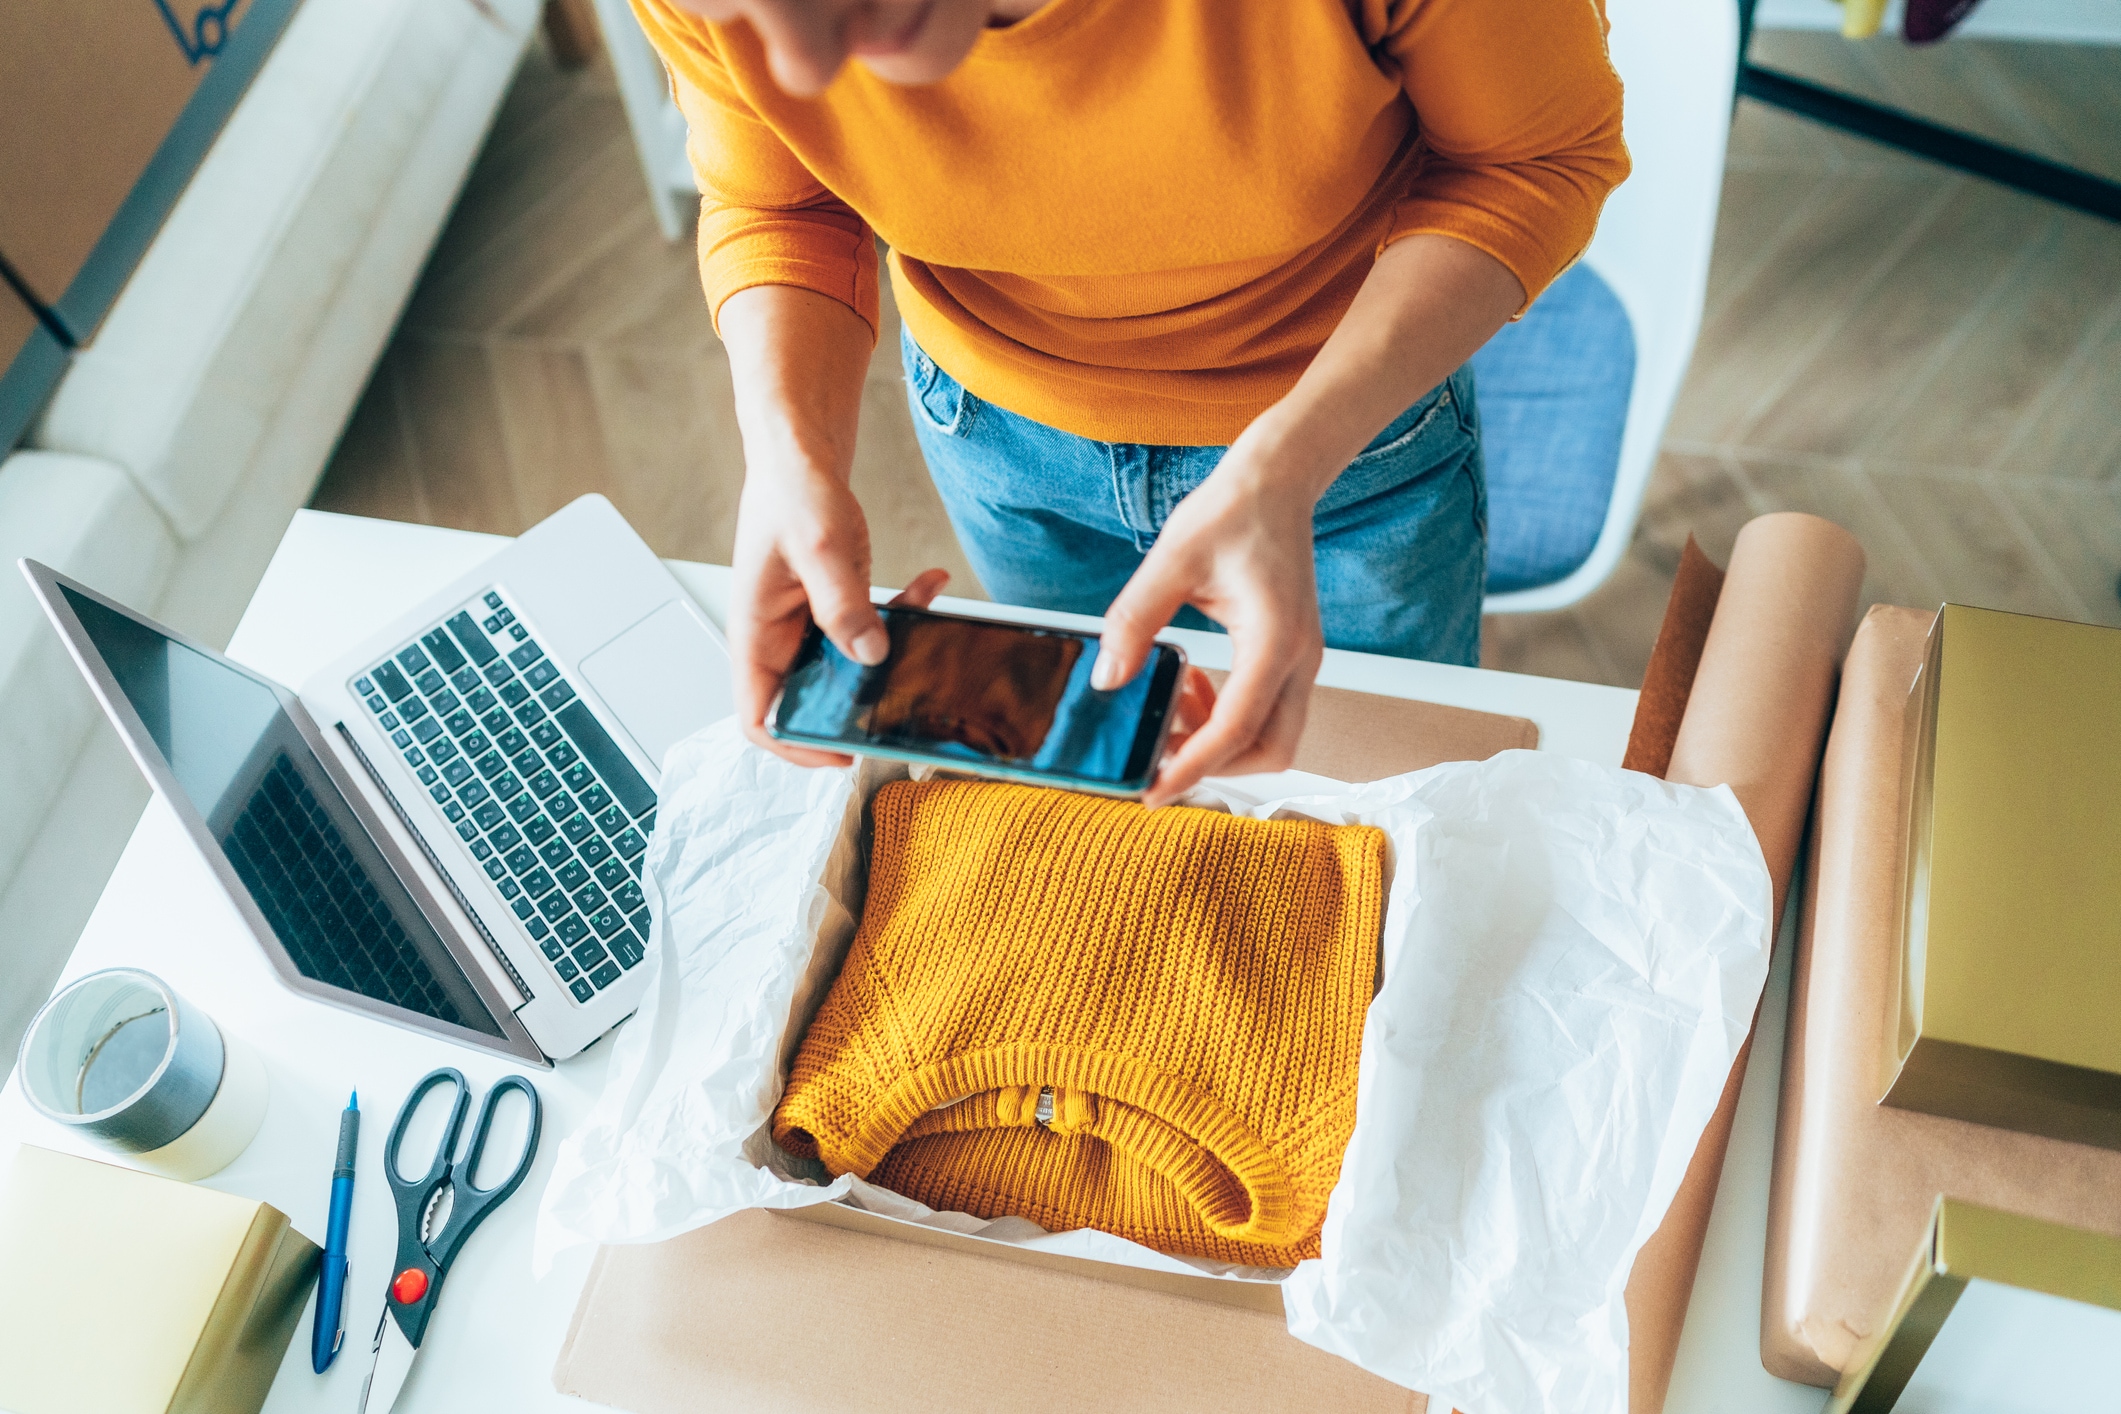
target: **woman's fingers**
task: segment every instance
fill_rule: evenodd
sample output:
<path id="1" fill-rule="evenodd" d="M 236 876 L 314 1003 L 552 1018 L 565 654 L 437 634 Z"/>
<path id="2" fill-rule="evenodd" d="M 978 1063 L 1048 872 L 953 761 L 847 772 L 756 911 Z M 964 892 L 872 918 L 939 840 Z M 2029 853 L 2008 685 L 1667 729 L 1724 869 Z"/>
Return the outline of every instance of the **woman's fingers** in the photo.
<path id="1" fill-rule="evenodd" d="M 1106 612 L 1098 659 L 1093 668 L 1091 684 L 1096 690 L 1109 691 L 1128 683 L 1143 667 L 1157 634 L 1167 626 L 1194 588 L 1192 569 L 1160 542 L 1146 557 Z"/>
<path id="2" fill-rule="evenodd" d="M 919 574 L 888 602 L 887 607 L 907 607 L 926 609 L 948 583 L 950 578 L 949 572 L 940 568 L 931 568 Z"/>
<path id="3" fill-rule="evenodd" d="M 1209 775 L 1284 769 L 1293 756 L 1295 742 L 1301 731 L 1311 676 L 1304 663 L 1280 644 L 1241 645 L 1240 659 L 1213 702 L 1212 716 L 1165 761 L 1143 802 L 1153 807 L 1177 799 Z"/>

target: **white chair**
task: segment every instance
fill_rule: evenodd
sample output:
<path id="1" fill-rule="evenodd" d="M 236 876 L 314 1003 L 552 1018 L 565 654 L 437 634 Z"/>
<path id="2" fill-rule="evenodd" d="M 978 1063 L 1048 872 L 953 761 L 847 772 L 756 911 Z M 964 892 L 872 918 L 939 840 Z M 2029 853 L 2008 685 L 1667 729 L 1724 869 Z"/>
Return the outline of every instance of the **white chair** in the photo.
<path id="1" fill-rule="evenodd" d="M 661 61 L 624 0 L 592 0 L 659 227 L 665 239 L 674 242 L 689 235 L 688 204 L 698 191 L 686 151 L 687 125 L 671 94 L 668 79 Z"/>
<path id="2" fill-rule="evenodd" d="M 1491 614 L 1557 610 L 1581 599 L 1609 577 L 1628 547 L 1669 417 L 1699 332 L 1728 136 L 1739 47 L 1735 6 L 1697 0 L 1608 0 L 1612 59 L 1626 86 L 1624 129 L 1633 162 L 1633 175 L 1610 198 L 1584 262 L 1617 297 L 1634 335 L 1634 373 L 1604 520 L 1585 559 L 1553 582 L 1489 595 L 1485 607 Z M 1497 516 L 1509 510 L 1490 501 L 1491 540 Z M 1508 450 L 1490 445 L 1491 458 Z M 1537 304 L 1522 323 L 1537 318 Z"/>

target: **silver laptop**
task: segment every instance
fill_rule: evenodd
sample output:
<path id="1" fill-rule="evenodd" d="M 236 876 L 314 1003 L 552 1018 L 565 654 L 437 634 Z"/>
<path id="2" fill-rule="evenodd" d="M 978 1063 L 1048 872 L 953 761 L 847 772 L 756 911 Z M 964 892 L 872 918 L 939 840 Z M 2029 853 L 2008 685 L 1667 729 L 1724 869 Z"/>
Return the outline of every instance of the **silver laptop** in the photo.
<path id="1" fill-rule="evenodd" d="M 636 1009 L 650 919 L 639 885 L 664 754 L 680 739 L 732 710 L 727 646 L 662 564 L 604 497 L 583 496 L 293 692 L 38 563 L 21 561 L 25 575 L 141 768 L 170 804 L 288 986 L 320 1000 L 539 1064 L 574 1055 Z"/>

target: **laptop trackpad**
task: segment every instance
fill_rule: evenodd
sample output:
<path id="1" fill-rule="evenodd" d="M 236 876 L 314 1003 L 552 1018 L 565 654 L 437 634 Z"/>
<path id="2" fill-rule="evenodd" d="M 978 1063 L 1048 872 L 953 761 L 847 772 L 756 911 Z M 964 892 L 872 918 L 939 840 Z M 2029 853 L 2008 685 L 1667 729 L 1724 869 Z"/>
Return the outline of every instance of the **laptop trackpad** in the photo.
<path id="1" fill-rule="evenodd" d="M 732 669 L 727 650 L 687 603 L 674 599 L 581 661 L 580 670 L 590 685 L 660 771 L 669 748 L 706 725 L 733 712 Z"/>

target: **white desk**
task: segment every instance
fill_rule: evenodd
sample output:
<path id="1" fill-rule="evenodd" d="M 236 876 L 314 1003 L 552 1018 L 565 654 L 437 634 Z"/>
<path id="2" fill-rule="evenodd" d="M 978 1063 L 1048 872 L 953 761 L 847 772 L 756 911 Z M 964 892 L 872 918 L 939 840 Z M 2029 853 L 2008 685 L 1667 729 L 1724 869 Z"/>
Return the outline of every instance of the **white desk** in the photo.
<path id="1" fill-rule="evenodd" d="M 338 1113 L 350 1088 L 366 1096 L 346 1313 L 347 1349 L 325 1377 L 309 1371 L 309 1315 L 305 1314 L 266 1407 L 275 1414 L 353 1409 L 395 1242 L 395 1218 L 380 1170 L 382 1144 L 398 1105 L 420 1075 L 445 1063 L 464 1070 L 479 1090 L 518 1066 L 297 997 L 284 989 L 160 801 L 147 809 L 61 979 L 120 964 L 151 969 L 264 1055 L 272 1081 L 271 1105 L 257 1141 L 209 1185 L 270 1201 L 321 1241 Z M 531 1074 L 546 1103 L 546 1134 L 538 1164 L 517 1196 L 488 1219 L 458 1260 L 399 1409 L 453 1414 L 590 1408 L 552 1391 L 549 1375 L 589 1262 L 589 1252 L 577 1249 L 542 1282 L 532 1279 L 528 1258 L 536 1205 L 560 1138 L 580 1121 L 601 1084 L 608 1048 L 601 1044 L 550 1072 Z M 304 511 L 294 520 L 229 648 L 232 657 L 293 685 L 492 552 L 493 537 Z M 1786 962 L 1772 977 L 1669 1403 L 1671 1414 L 1817 1412 L 1824 1392 L 1771 1379 L 1758 1366 L 1757 1337 L 1767 1178 L 1787 994 Z M 1619 689 L 1329 651 L 1320 679 L 1330 684 L 1520 715 L 1539 723 L 1544 748 L 1617 765 L 1636 696 Z M 0 1155 L 22 1140 L 107 1158 L 32 1115 L 12 1077 L 0 1091 Z M 724 568 L 674 561 L 671 568 L 717 623 L 725 617 L 730 577 Z M 1227 664 L 1227 642 L 1214 634 L 1185 634 L 1188 655 L 1210 667 Z M 1047 622 L 1062 618 L 959 602 L 951 607 Z"/>

